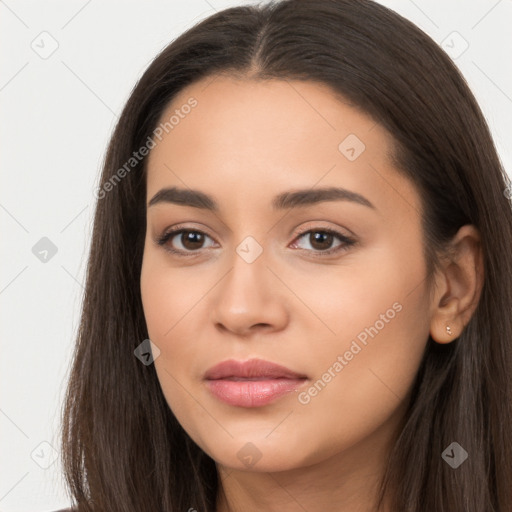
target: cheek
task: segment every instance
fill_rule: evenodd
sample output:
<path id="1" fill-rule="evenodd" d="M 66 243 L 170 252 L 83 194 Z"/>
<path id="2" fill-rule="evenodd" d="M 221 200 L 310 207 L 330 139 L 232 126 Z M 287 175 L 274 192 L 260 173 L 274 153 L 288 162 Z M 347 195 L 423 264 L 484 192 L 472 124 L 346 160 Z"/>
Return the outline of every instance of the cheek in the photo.
<path id="1" fill-rule="evenodd" d="M 294 302 L 298 320 L 302 325 L 302 331 L 316 336 L 317 343 L 307 337 L 305 347 L 310 347 L 317 355 L 319 350 L 331 355 L 350 348 L 351 341 L 357 338 L 363 345 L 373 339 L 381 339 L 380 345 L 387 349 L 400 346 L 401 341 L 415 338 L 415 333 L 428 333 L 428 308 L 424 279 L 426 270 L 424 266 L 421 253 L 408 248 L 408 252 L 404 254 L 391 243 L 373 248 L 353 257 L 349 256 L 338 265 L 330 267 L 301 267 L 282 269 L 281 275 L 286 275 L 284 280 L 289 283 L 293 293 L 301 299 L 301 303 Z M 404 334 L 399 336 L 397 331 L 404 327 Z M 390 347 L 385 340 L 392 341 Z"/>
<path id="2" fill-rule="evenodd" d="M 169 407 L 190 435 L 195 436 L 199 435 L 196 428 L 197 421 L 191 421 L 192 417 L 201 416 L 201 411 L 192 412 L 195 405 L 186 391 L 188 386 L 186 373 L 197 356 L 197 347 L 194 347 L 193 340 L 197 338 L 193 330 L 193 324 L 186 322 L 190 319 L 187 314 L 198 300 L 198 291 L 184 278 L 183 273 L 177 272 L 162 263 L 162 258 L 148 251 L 144 256 L 141 274 L 141 294 L 144 312 L 149 338 L 160 349 L 160 355 L 153 361 L 162 392 Z"/>
<path id="3" fill-rule="evenodd" d="M 154 251 L 145 249 L 141 271 L 141 295 L 144 314 L 149 335 L 153 342 L 164 337 L 166 332 L 173 326 L 173 317 L 176 310 L 176 294 L 171 292 L 174 288 L 170 285 L 169 273 L 160 262 L 160 258 L 154 254 Z"/>
<path id="4" fill-rule="evenodd" d="M 428 336 L 428 304 L 424 278 L 425 272 L 419 241 L 417 247 L 403 252 L 398 244 L 390 244 L 366 253 L 364 260 L 330 273 L 329 278 L 315 282 L 316 288 L 304 296 L 304 301 L 316 305 L 315 312 L 332 331 L 319 337 L 313 347 L 305 345 L 305 359 L 312 362 L 314 381 L 298 398 L 305 409 L 304 417 L 313 420 L 307 424 L 313 433 L 320 420 L 331 429 L 332 436 L 345 440 L 370 433 L 390 418 L 407 396 L 419 367 Z"/>
<path id="5" fill-rule="evenodd" d="M 188 392 L 195 392 L 191 387 L 190 382 L 201 378 L 197 361 L 202 359 L 205 352 L 198 341 L 205 337 L 201 333 L 206 328 L 207 306 L 207 293 L 219 278 L 206 272 L 198 272 L 193 266 L 180 268 L 172 267 L 167 259 L 156 251 L 148 250 L 144 255 L 141 273 L 141 293 L 144 315 L 149 337 L 160 350 L 160 354 L 154 362 L 161 388 L 168 403 L 175 413 L 186 405 L 188 411 L 195 409 Z"/>
<path id="6" fill-rule="evenodd" d="M 326 453 L 333 450 L 342 450 L 379 431 L 386 431 L 385 425 L 395 425 L 405 410 L 406 400 L 420 363 L 426 340 L 416 321 L 416 314 L 421 311 L 421 298 L 409 296 L 409 302 L 401 304 L 402 309 L 393 309 L 394 317 L 382 307 L 386 320 L 371 320 L 363 324 L 364 328 L 359 330 L 358 335 L 347 338 L 343 336 L 316 351 L 316 355 L 310 354 L 311 360 L 321 361 L 312 384 L 297 397 L 301 408 L 296 416 L 302 418 L 303 426 L 302 437 L 310 440 L 309 452 Z M 317 439 L 320 425 L 324 434 L 323 440 Z"/>
<path id="7" fill-rule="evenodd" d="M 193 267 L 179 269 L 171 266 L 168 259 L 157 250 L 149 249 L 144 256 L 141 272 L 141 295 L 144 314 L 149 334 L 155 342 L 159 340 L 164 345 L 161 349 L 170 344 L 172 339 L 176 338 L 176 333 L 182 332 L 189 319 L 189 315 L 208 289 L 208 283 L 203 276 L 194 278 Z"/>

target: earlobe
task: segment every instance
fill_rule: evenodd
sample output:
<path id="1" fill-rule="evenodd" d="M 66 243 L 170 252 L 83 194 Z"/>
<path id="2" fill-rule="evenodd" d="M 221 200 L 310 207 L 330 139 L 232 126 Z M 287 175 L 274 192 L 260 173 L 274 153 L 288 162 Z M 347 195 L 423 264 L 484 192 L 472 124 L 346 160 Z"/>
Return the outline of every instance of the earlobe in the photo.
<path id="1" fill-rule="evenodd" d="M 463 329 L 457 323 L 457 319 L 453 317 L 457 315 L 452 315 L 452 322 L 445 319 L 450 315 L 446 314 L 440 314 L 431 320 L 430 334 L 433 340 L 438 343 L 443 344 L 450 343 L 459 337 Z"/>
<path id="2" fill-rule="evenodd" d="M 438 279 L 442 280 L 442 285 L 437 288 L 440 292 L 433 297 L 433 311 L 431 315 L 430 330 L 431 337 L 438 343 L 450 343 L 459 337 L 465 327 L 469 322 L 477 306 L 483 286 L 483 257 L 482 253 L 480 235 L 475 226 L 471 225 L 466 225 L 461 227 L 451 243 L 449 260 L 445 263 Z"/>

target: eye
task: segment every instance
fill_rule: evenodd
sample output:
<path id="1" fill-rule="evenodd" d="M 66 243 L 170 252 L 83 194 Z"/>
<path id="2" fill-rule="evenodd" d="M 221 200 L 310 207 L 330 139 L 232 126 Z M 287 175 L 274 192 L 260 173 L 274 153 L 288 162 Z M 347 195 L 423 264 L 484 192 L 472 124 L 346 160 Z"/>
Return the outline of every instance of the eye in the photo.
<path id="1" fill-rule="evenodd" d="M 305 239 L 306 243 L 309 247 L 298 247 L 299 248 L 312 251 L 318 253 L 319 256 L 331 254 L 346 250 L 351 246 L 355 244 L 355 240 L 340 233 L 334 230 L 323 228 L 319 228 L 317 229 L 311 229 L 301 233 L 298 236 L 295 240 Z M 338 245 L 332 246 L 337 238 L 340 242 Z M 299 245 L 295 241 L 293 246 L 297 247 Z"/>
<path id="2" fill-rule="evenodd" d="M 186 253 L 191 253 L 195 252 L 199 249 L 204 249 L 203 245 L 206 239 L 213 241 L 207 234 L 202 231 L 194 229 L 186 229 L 177 227 L 173 229 L 166 231 L 162 236 L 157 239 L 157 244 L 164 247 L 169 252 L 182 255 L 189 255 Z"/>
<path id="3" fill-rule="evenodd" d="M 292 247 L 301 249 L 312 252 L 317 256 L 325 256 L 344 251 L 357 242 L 355 240 L 340 233 L 334 230 L 325 228 L 319 228 L 308 230 L 298 234 L 294 240 Z M 165 231 L 156 241 L 159 246 L 163 246 L 166 251 L 181 256 L 192 256 L 199 253 L 201 249 L 211 247 L 215 244 L 212 238 L 203 231 L 195 229 L 176 226 L 175 228 Z M 306 241 L 306 247 L 302 246 L 295 241 L 303 239 Z M 213 242 L 206 246 L 204 245 L 207 240 Z M 332 246 L 336 239 L 340 242 L 336 245 Z"/>

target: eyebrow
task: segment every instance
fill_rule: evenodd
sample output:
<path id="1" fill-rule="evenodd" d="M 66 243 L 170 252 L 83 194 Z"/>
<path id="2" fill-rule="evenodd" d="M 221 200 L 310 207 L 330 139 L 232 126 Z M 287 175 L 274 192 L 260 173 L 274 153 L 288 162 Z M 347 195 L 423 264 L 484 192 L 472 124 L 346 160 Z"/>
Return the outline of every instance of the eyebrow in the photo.
<path id="1" fill-rule="evenodd" d="M 271 204 L 274 210 L 281 210 L 296 207 L 303 207 L 327 201 L 349 201 L 377 210 L 375 206 L 365 197 L 355 192 L 343 188 L 335 187 L 326 187 L 328 188 L 296 190 L 282 193 L 274 197 Z M 157 192 L 148 203 L 148 207 L 161 203 L 170 203 L 218 212 L 219 210 L 219 204 L 210 196 L 197 190 L 177 188 L 176 186 L 169 188 L 164 188 Z"/>

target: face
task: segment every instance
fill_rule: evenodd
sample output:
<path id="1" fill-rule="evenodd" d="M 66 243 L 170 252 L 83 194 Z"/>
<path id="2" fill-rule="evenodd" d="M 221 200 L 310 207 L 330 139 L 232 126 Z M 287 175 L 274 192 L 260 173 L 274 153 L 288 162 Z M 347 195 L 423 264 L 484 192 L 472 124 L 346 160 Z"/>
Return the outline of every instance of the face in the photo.
<path id="1" fill-rule="evenodd" d="M 216 76 L 188 86 L 176 97 L 160 119 L 168 128 L 159 131 L 147 163 L 147 225 L 141 280 L 143 306 L 150 339 L 159 350 L 154 362 L 160 385 L 170 408 L 192 439 L 221 466 L 256 471 L 274 471 L 304 467 L 385 438 L 399 421 L 428 338 L 429 324 L 419 197 L 414 187 L 391 164 L 392 138 L 381 126 L 334 95 L 328 87 L 317 83 L 277 80 L 261 82 Z M 233 362 L 212 373 L 211 368 L 228 360 Z"/>

